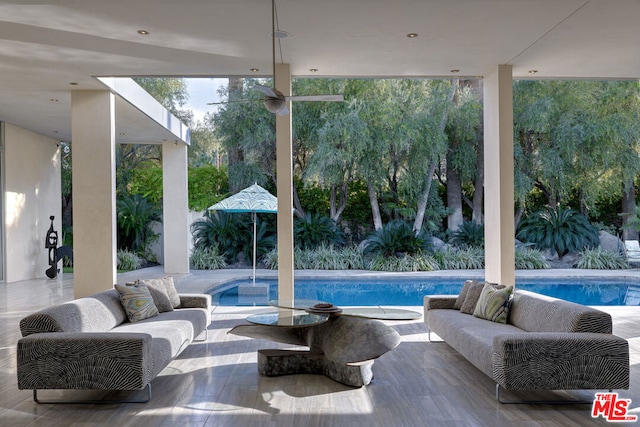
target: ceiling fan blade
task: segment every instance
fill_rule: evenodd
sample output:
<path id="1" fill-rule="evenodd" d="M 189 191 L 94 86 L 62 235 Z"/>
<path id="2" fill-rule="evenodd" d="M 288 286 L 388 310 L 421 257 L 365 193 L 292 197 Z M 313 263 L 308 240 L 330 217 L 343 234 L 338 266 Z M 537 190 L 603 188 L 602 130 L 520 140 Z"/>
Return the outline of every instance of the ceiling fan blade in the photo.
<path id="1" fill-rule="evenodd" d="M 248 99 L 244 99 L 242 100 L 232 100 L 228 101 L 212 102 L 205 104 L 208 105 L 225 105 L 234 103 L 238 103 L 257 102 L 261 100 Z"/>
<path id="2" fill-rule="evenodd" d="M 254 86 L 266 95 L 266 96 L 276 98 L 279 96 L 274 92 L 275 91 L 271 88 L 263 85 L 257 84 Z"/>
<path id="3" fill-rule="evenodd" d="M 340 102 L 344 101 L 344 96 L 341 94 L 337 95 L 319 95 L 297 96 L 286 96 L 284 99 L 294 101 L 327 101 Z"/>

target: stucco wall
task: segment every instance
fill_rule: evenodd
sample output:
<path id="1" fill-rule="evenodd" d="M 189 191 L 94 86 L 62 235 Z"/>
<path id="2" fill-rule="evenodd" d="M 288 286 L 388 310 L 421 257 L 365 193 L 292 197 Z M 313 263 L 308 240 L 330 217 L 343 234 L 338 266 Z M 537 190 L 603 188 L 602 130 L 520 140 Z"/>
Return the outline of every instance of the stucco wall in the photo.
<path id="1" fill-rule="evenodd" d="M 46 233 L 50 225 L 49 216 L 55 215 L 54 228 L 58 233 L 60 246 L 62 237 L 61 228 L 61 168 L 58 141 L 20 128 L 9 124 L 5 124 L 5 195 L 6 265 L 5 280 L 9 282 L 46 277 L 45 271 L 48 267 L 48 251 L 44 246 Z"/>

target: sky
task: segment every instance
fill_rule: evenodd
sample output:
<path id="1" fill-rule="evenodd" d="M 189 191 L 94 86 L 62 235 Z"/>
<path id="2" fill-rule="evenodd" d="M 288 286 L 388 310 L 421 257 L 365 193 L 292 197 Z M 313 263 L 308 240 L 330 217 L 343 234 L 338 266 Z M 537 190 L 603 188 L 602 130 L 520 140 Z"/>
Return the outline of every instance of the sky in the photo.
<path id="1" fill-rule="evenodd" d="M 219 98 L 216 90 L 222 85 L 226 86 L 229 80 L 225 78 L 186 78 L 187 86 L 187 90 L 190 98 L 182 108 L 192 110 L 194 114 L 194 121 L 201 121 L 207 112 L 211 111 L 215 111 L 215 106 L 206 105 L 210 102 L 218 102 Z"/>

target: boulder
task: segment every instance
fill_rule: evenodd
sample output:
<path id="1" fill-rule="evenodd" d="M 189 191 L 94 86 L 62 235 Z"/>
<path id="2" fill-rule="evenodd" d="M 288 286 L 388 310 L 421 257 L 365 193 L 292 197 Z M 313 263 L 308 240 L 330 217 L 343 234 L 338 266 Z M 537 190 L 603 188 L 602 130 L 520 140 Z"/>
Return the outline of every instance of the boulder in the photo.
<path id="1" fill-rule="evenodd" d="M 603 250 L 616 253 L 622 252 L 624 249 L 624 242 L 619 238 L 603 230 L 599 232 L 599 236 L 600 246 Z"/>

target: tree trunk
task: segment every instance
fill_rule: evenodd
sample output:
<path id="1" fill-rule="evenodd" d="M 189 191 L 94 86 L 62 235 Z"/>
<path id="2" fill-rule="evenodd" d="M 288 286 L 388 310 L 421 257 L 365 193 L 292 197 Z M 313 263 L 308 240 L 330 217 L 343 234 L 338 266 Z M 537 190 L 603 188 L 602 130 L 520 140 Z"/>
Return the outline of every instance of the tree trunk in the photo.
<path id="1" fill-rule="evenodd" d="M 367 180 L 367 188 L 371 207 L 375 230 L 379 230 L 382 229 L 382 221 L 378 202 L 377 197 L 377 193 L 375 188 L 371 180 Z"/>
<path id="2" fill-rule="evenodd" d="M 480 113 L 481 119 L 478 128 L 477 140 L 476 177 L 474 185 L 474 191 L 472 207 L 473 211 L 472 216 L 472 221 L 477 224 L 483 224 L 484 220 L 483 215 L 484 178 L 484 140 L 483 113 L 481 109 Z M 480 102 L 483 103 L 481 80 L 479 79 L 474 81 L 474 86 L 477 85 L 480 96 Z"/>
<path id="3" fill-rule="evenodd" d="M 430 163 L 426 174 L 425 174 L 423 187 L 421 196 L 419 198 L 416 216 L 413 228 L 417 234 L 422 228 L 429 197 L 433 175 L 438 161 L 437 156 Z M 451 90 L 448 96 L 447 103 L 451 103 L 458 87 L 459 82 L 458 78 L 451 81 Z M 447 105 L 441 118 L 440 125 L 440 129 L 443 133 L 445 128 L 448 117 L 449 107 Z"/>
<path id="4" fill-rule="evenodd" d="M 458 230 L 458 229 L 463 222 L 462 203 L 462 185 L 460 177 L 456 170 L 454 168 L 448 167 L 449 163 L 449 156 L 447 156 L 446 180 L 447 196 L 447 207 L 450 213 L 449 214 L 447 220 L 448 229 L 454 231 Z"/>
<path id="5" fill-rule="evenodd" d="M 337 185 L 332 185 L 331 189 L 330 204 L 330 217 L 337 223 L 342 213 L 346 207 L 347 203 L 348 195 L 348 183 L 344 183 L 340 188 L 340 193 L 338 196 Z"/>
<path id="6" fill-rule="evenodd" d="M 627 182 L 623 183 L 622 212 L 622 236 L 623 240 L 638 240 L 639 236 L 637 228 L 627 226 L 630 220 L 636 216 L 635 186 L 632 178 Z"/>
<path id="7" fill-rule="evenodd" d="M 242 99 L 243 78 L 234 78 L 229 78 L 228 89 L 228 96 L 229 100 L 233 100 Z M 227 147 L 228 161 L 228 167 L 231 168 L 236 164 L 244 162 L 244 153 L 238 144 L 237 144 L 232 147 Z M 241 190 L 243 184 L 229 181 L 229 191 L 234 194 Z"/>
<path id="8" fill-rule="evenodd" d="M 293 201 L 295 212 L 295 213 L 298 217 L 302 219 L 305 218 L 306 214 L 302 206 L 298 195 L 296 187 L 294 183 L 292 187 L 293 197 Z"/>

